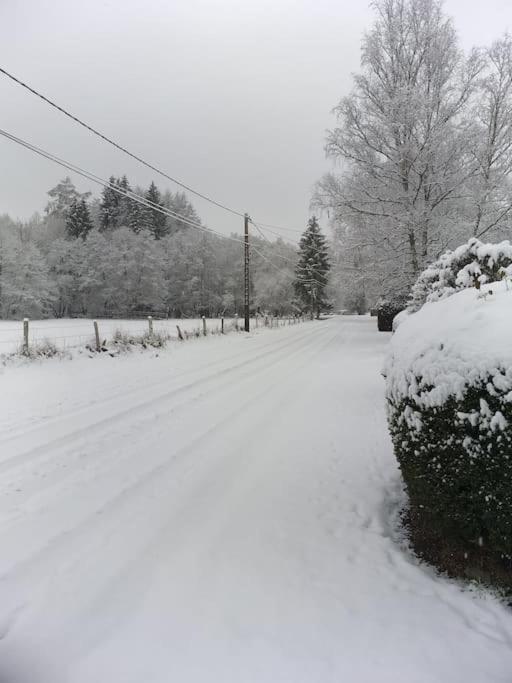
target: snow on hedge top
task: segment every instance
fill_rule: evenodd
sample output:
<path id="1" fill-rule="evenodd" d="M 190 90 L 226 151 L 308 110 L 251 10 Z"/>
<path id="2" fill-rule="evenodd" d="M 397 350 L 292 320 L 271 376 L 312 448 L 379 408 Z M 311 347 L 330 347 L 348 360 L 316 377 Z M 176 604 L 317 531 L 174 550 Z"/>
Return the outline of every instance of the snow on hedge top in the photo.
<path id="1" fill-rule="evenodd" d="M 391 339 L 391 347 L 384 370 L 387 382 L 387 397 L 395 403 L 409 397 L 418 408 L 440 406 L 451 396 L 462 399 L 468 386 L 484 381 L 490 394 L 499 392 L 507 402 L 512 402 L 512 287 L 507 281 L 482 286 L 480 290 L 474 288 L 466 289 L 435 303 L 428 303 L 404 320 Z M 415 417 L 411 415 L 408 421 L 413 425 Z"/>
<path id="2" fill-rule="evenodd" d="M 426 269 L 419 277 L 412 289 L 412 299 L 409 305 L 409 311 L 418 311 L 424 303 L 437 301 L 445 298 L 465 288 L 472 287 L 477 283 L 483 284 L 502 279 L 506 275 L 512 275 L 512 246 L 508 240 L 497 244 L 480 242 L 477 238 L 473 238 L 453 251 L 448 251 Z"/>

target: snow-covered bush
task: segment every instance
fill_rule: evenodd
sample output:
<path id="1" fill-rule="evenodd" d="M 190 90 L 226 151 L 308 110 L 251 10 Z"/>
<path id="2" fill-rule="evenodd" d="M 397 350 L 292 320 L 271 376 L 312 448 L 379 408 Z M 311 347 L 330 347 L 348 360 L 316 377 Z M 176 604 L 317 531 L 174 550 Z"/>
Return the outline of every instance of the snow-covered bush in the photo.
<path id="1" fill-rule="evenodd" d="M 132 334 L 117 328 L 113 333 L 112 342 L 115 347 L 123 351 L 127 351 L 132 349 L 135 346 L 162 348 L 167 344 L 170 339 L 170 335 L 164 332 L 154 332 L 152 333 L 146 332 L 142 334 Z"/>
<path id="2" fill-rule="evenodd" d="M 39 342 L 30 344 L 28 349 L 21 345 L 18 351 L 10 356 L 12 358 L 16 358 L 21 357 L 34 360 L 35 359 L 51 358 L 55 357 L 64 358 L 68 358 L 69 356 L 68 352 L 57 347 L 54 342 L 48 339 L 45 339 Z"/>
<path id="3" fill-rule="evenodd" d="M 404 295 L 398 295 L 392 300 L 381 301 L 377 306 L 377 322 L 379 331 L 392 331 L 394 318 L 406 308 L 407 302 L 407 297 Z"/>
<path id="4" fill-rule="evenodd" d="M 512 290 L 506 281 L 462 291 L 438 302 L 425 304 L 422 309 L 401 323 L 391 341 L 391 348 L 385 367 L 389 427 L 395 451 L 409 493 L 411 516 L 415 526 L 427 531 L 441 542 L 451 541 L 451 547 L 464 548 L 460 555 L 469 566 L 472 554 L 490 553 L 500 563 L 512 559 Z"/>
<path id="5" fill-rule="evenodd" d="M 512 246 L 508 240 L 497 244 L 489 243 L 485 244 L 475 238 L 471 238 L 468 242 L 460 246 L 453 251 L 448 251 L 422 272 L 412 289 L 409 311 L 414 312 L 419 310 L 424 303 L 437 301 L 452 295 L 456 292 L 469 287 L 479 286 L 486 283 L 494 282 L 512 274 Z"/>

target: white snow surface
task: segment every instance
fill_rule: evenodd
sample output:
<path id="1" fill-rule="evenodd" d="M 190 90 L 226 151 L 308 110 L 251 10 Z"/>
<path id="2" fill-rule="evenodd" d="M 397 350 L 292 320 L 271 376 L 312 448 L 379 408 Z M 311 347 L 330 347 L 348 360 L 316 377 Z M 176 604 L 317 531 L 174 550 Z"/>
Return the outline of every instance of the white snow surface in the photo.
<path id="1" fill-rule="evenodd" d="M 450 396 L 462 399 L 468 386 L 490 378 L 490 391 L 497 389 L 502 393 L 512 391 L 512 286 L 504 281 L 483 285 L 480 290 L 473 288 L 463 290 L 445 299 L 424 305 L 418 312 L 410 314 L 396 329 L 391 341 L 389 354 L 384 369 L 387 380 L 387 393 L 392 400 L 397 401 L 406 396 L 411 397 L 419 408 L 443 405 Z M 411 426 L 422 427 L 415 416 L 410 415 L 408 421 Z M 512 400 L 512 394 L 504 400 Z"/>
<path id="2" fill-rule="evenodd" d="M 29 320 L 29 343 L 38 345 L 48 340 L 62 350 L 74 349 L 90 344 L 94 344 L 94 336 L 93 319 L 69 319 L 57 319 Z M 141 335 L 148 332 L 148 319 L 103 319 L 98 319 L 100 339 L 110 341 L 117 330 L 128 334 Z M 23 341 L 23 321 L 11 320 L 0 320 L 0 355 L 13 353 L 21 348 Z M 198 330 L 202 331 L 202 319 L 182 318 L 180 319 L 154 319 L 153 324 L 154 331 L 168 334 L 174 339 L 178 340 L 177 324 L 183 332 L 193 333 Z M 221 324 L 221 318 L 207 318 L 206 323 L 208 331 L 219 331 Z M 236 318 L 225 318 L 225 331 L 232 329 L 236 323 Z M 243 326 L 243 320 L 239 319 L 238 326 Z M 253 327 L 256 321 L 252 319 Z M 263 318 L 259 324 L 263 325 Z"/>
<path id="3" fill-rule="evenodd" d="M 196 340 L 161 351 L 6 366 L 0 376 L 0 682 L 5 683 L 318 683 L 477 683 L 510 682 L 512 667 L 512 613 L 491 595 L 465 590 L 418 563 L 396 539 L 396 513 L 401 501 L 401 483 L 386 430 L 383 381 L 379 373 L 390 335 L 376 332 L 374 318 L 336 317 L 330 320 L 250 334 Z M 415 315 L 397 330 L 397 340 L 409 334 Z M 482 302 L 483 325 L 489 302 Z"/>
<path id="4" fill-rule="evenodd" d="M 408 309 L 404 309 L 394 316 L 392 323 L 392 331 L 395 332 L 398 328 L 411 314 L 411 313 Z"/>

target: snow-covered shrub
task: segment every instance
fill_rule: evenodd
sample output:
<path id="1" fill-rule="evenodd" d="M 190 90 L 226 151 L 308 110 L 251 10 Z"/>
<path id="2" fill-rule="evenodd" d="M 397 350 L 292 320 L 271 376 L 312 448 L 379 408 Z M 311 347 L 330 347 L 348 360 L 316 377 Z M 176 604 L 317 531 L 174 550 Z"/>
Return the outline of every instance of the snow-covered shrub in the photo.
<path id="1" fill-rule="evenodd" d="M 141 346 L 144 348 L 150 347 L 159 348 L 164 347 L 170 339 L 170 335 L 164 332 L 153 332 L 151 335 L 148 331 L 140 335 L 135 334 L 131 334 L 120 329 L 116 329 L 113 334 L 112 342 L 116 348 L 122 351 L 128 351 L 135 346 Z"/>
<path id="2" fill-rule="evenodd" d="M 21 346 L 15 356 L 21 356 L 32 359 L 59 357 L 70 357 L 67 352 L 60 349 L 50 340 L 46 339 L 39 342 L 30 344 L 28 348 Z"/>
<path id="3" fill-rule="evenodd" d="M 471 238 L 468 242 L 460 246 L 453 251 L 448 251 L 423 271 L 413 287 L 408 309 L 412 312 L 419 310 L 424 303 L 438 301 L 463 289 L 497 281 L 512 274 L 512 246 L 508 240 L 497 244 L 483 243 L 475 238 Z"/>
<path id="4" fill-rule="evenodd" d="M 505 281 L 459 292 L 441 301 L 425 304 L 422 309 L 401 323 L 391 341 L 391 348 L 385 367 L 389 427 L 395 451 L 409 494 L 411 517 L 417 527 L 426 530 L 441 542 L 454 541 L 450 547 L 464 548 L 460 555 L 468 565 L 483 549 L 501 562 L 512 559 L 512 290 Z"/>
<path id="5" fill-rule="evenodd" d="M 398 314 L 404 310 L 407 304 L 407 297 L 403 295 L 400 295 L 392 300 L 382 301 L 377 305 L 377 322 L 379 331 L 392 331 L 393 327 L 393 320 Z"/>

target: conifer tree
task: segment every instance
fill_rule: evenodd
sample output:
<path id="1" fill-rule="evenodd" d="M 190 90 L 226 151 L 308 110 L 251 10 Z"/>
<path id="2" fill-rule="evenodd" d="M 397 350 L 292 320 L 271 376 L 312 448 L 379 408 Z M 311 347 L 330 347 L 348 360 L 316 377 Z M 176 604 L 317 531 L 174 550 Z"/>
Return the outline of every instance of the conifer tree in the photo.
<path id="1" fill-rule="evenodd" d="M 111 231 L 118 227 L 119 212 L 120 206 L 121 195 L 111 187 L 117 185 L 119 181 L 112 175 L 109 179 L 110 185 L 103 189 L 102 194 L 100 208 L 100 231 Z"/>
<path id="2" fill-rule="evenodd" d="M 92 230 L 93 226 L 88 207 L 86 202 L 83 198 L 74 202 L 70 210 L 66 223 L 66 231 L 68 236 L 72 238 L 80 238 L 85 239 L 88 233 Z"/>
<path id="3" fill-rule="evenodd" d="M 150 230 L 156 239 L 159 239 L 166 235 L 168 231 L 167 226 L 167 222 L 165 214 L 150 208 L 149 210 L 150 218 Z M 152 203 L 163 207 L 162 198 L 160 192 L 154 182 L 151 182 L 151 185 L 145 195 L 145 198 Z"/>
<path id="4" fill-rule="evenodd" d="M 305 309 L 309 311 L 312 318 L 316 315 L 318 319 L 321 311 L 327 307 L 325 292 L 330 265 L 325 237 L 320 231 L 317 220 L 314 216 L 308 221 L 308 226 L 301 238 L 299 248 L 299 260 L 295 271 L 296 279 L 294 284 L 295 292 Z"/>
<path id="5" fill-rule="evenodd" d="M 130 227 L 133 201 L 129 196 L 124 196 L 118 193 L 118 203 L 116 215 L 115 217 L 116 227 Z M 127 193 L 133 192 L 132 191 L 131 187 L 126 175 L 124 175 L 116 181 L 116 184 L 122 192 Z"/>
<path id="6" fill-rule="evenodd" d="M 150 208 L 130 197 L 129 202 L 129 213 L 128 226 L 134 233 L 146 232 L 152 232 L 152 212 Z M 141 187 L 137 186 L 134 191 L 134 194 L 139 196 L 144 200 L 146 192 Z"/>

